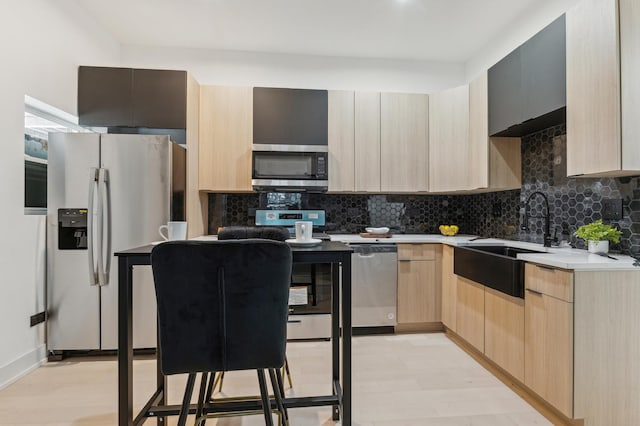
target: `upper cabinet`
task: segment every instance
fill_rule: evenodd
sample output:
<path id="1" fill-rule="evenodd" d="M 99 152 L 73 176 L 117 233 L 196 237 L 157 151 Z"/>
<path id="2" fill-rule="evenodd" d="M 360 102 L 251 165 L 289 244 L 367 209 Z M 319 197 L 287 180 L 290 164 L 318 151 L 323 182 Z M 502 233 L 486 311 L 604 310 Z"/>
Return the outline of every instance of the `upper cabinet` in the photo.
<path id="1" fill-rule="evenodd" d="M 381 93 L 381 150 L 381 192 L 422 192 L 428 190 L 428 95 L 415 94 Z"/>
<path id="2" fill-rule="evenodd" d="M 565 16 L 563 15 L 504 58 L 490 69 L 488 78 L 489 104 L 489 134 L 496 136 L 521 136 L 565 121 L 566 87 Z"/>
<path id="3" fill-rule="evenodd" d="M 355 162 L 354 151 L 354 91 L 328 91 L 328 123 L 329 177 L 329 192 L 350 192 L 355 190 L 355 177 L 354 166 Z"/>
<path id="4" fill-rule="evenodd" d="M 109 127 L 159 128 L 166 129 L 186 129 L 187 116 L 187 72 L 181 71 L 80 66 L 78 73 L 78 108 L 79 124 L 84 126 Z"/>
<path id="5" fill-rule="evenodd" d="M 381 125 L 380 120 L 381 94 L 378 92 L 355 92 L 355 124 L 354 129 L 355 137 L 355 191 L 360 192 L 381 192 L 381 136 L 380 138 Z"/>
<path id="6" fill-rule="evenodd" d="M 328 126 L 327 122 L 328 108 L 328 94 L 326 90 L 254 87 L 253 92 L 253 144 L 286 145 L 327 145 L 327 138 Z"/>
<path id="7" fill-rule="evenodd" d="M 245 192 L 252 191 L 251 179 L 252 155 L 253 92 L 251 87 L 201 86 L 200 101 L 199 166 L 199 188 L 203 191 L 232 192 Z"/>
<path id="8" fill-rule="evenodd" d="M 468 168 L 470 150 L 469 129 L 469 86 L 465 85 L 429 96 L 429 188 L 430 192 L 444 192 L 469 189 L 469 166 Z"/>
<path id="9" fill-rule="evenodd" d="M 488 111 L 487 74 L 486 72 L 467 85 L 430 95 L 429 102 L 429 184 L 431 192 L 445 192 L 468 191 L 479 192 L 521 188 L 521 155 L 519 138 L 489 138 L 488 133 Z"/>
<path id="10" fill-rule="evenodd" d="M 619 176 L 640 174 L 640 121 L 636 118 L 640 105 L 640 36 L 640 8 L 635 0 L 583 0 L 567 13 L 567 174 L 571 176 Z"/>
<path id="11" fill-rule="evenodd" d="M 521 185 L 521 143 L 520 138 L 512 137 L 488 137 L 488 81 L 487 72 L 484 73 L 472 81 L 469 86 L 469 137 L 468 160 L 468 188 L 477 191 L 495 191 L 513 189 L 519 189 Z"/>

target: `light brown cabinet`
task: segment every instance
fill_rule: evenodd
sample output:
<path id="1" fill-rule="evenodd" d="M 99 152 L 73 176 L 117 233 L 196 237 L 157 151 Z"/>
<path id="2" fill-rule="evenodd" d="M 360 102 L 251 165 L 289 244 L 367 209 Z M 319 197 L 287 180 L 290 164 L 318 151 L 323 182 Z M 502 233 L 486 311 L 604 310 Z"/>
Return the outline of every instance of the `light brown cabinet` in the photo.
<path id="1" fill-rule="evenodd" d="M 456 320 L 456 333 L 481 352 L 484 352 L 484 345 L 485 337 L 484 332 L 485 310 L 484 295 L 485 297 L 484 286 L 459 276 L 457 276 L 457 283 Z"/>
<path id="2" fill-rule="evenodd" d="M 441 282 L 440 273 L 441 249 L 440 244 L 398 244 L 398 299 L 397 314 L 398 324 L 434 323 L 441 320 Z"/>
<path id="3" fill-rule="evenodd" d="M 456 311 L 457 289 L 457 275 L 455 275 L 453 271 L 454 265 L 454 247 L 447 245 L 443 245 L 442 262 L 442 305 L 441 309 L 442 315 L 442 322 L 446 327 L 455 332 L 456 332 Z"/>
<path id="4" fill-rule="evenodd" d="M 380 92 L 355 92 L 355 122 L 354 126 L 355 140 L 355 191 L 360 192 L 380 192 L 381 188 L 380 178 L 381 168 L 380 125 Z"/>
<path id="5" fill-rule="evenodd" d="M 524 299 L 510 296 L 487 287 L 485 287 L 485 345 L 484 354 L 518 380 L 524 381 L 524 350 L 525 316 Z"/>
<path id="6" fill-rule="evenodd" d="M 469 169 L 468 165 L 470 161 L 469 126 L 469 86 L 465 85 L 430 95 L 429 104 L 429 192 L 449 192 L 469 189 Z"/>
<path id="7" fill-rule="evenodd" d="M 355 158 L 354 133 L 354 91 L 328 91 L 328 159 L 329 181 L 328 188 L 329 192 L 352 192 L 355 188 L 355 174 L 354 170 Z"/>
<path id="8" fill-rule="evenodd" d="M 567 174 L 571 176 L 614 176 L 635 175 L 640 173 L 640 122 L 637 118 L 637 112 L 640 106 L 640 37 L 640 8 L 635 0 L 583 0 L 566 13 L 567 93 Z"/>
<path id="9" fill-rule="evenodd" d="M 381 150 L 381 191 L 385 193 L 390 192 L 424 192 L 428 190 L 428 95 L 416 94 L 381 93 Z"/>
<path id="10" fill-rule="evenodd" d="M 481 192 L 514 189 L 519 189 L 521 185 L 521 143 L 520 138 L 489 137 L 488 122 L 488 86 L 487 71 L 469 83 L 469 135 L 467 188 Z"/>
<path id="11" fill-rule="evenodd" d="M 573 286 L 572 272 L 557 270 L 557 275 L 547 269 L 528 263 L 525 268 L 525 323 L 524 384 L 569 418 L 573 417 L 573 312 L 573 303 L 558 298 L 546 293 L 556 293 L 558 281 L 568 282 L 569 277 Z M 563 277 L 559 281 L 556 277 Z"/>
<path id="12" fill-rule="evenodd" d="M 251 152 L 253 128 L 253 93 L 251 87 L 201 86 L 200 100 L 199 165 L 199 187 L 201 191 L 222 192 L 247 192 L 252 191 L 251 180 Z"/>

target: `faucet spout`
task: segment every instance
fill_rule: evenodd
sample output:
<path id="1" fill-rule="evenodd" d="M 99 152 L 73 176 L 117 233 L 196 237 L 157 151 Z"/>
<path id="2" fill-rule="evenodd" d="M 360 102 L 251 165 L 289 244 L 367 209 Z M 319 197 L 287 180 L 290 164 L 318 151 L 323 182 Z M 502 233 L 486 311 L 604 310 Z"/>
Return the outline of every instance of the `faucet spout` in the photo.
<path id="1" fill-rule="evenodd" d="M 550 210 L 547 196 L 543 192 L 539 191 L 533 191 L 527 198 L 525 202 L 524 211 L 524 216 L 522 228 L 524 229 L 528 229 L 528 223 L 530 218 L 539 218 L 544 219 L 544 232 L 543 237 L 544 247 L 550 247 L 555 238 L 551 236 L 550 229 Z M 538 216 L 530 216 L 527 210 L 529 206 L 530 200 L 535 196 L 539 196 L 543 199 L 546 209 L 546 215 Z"/>

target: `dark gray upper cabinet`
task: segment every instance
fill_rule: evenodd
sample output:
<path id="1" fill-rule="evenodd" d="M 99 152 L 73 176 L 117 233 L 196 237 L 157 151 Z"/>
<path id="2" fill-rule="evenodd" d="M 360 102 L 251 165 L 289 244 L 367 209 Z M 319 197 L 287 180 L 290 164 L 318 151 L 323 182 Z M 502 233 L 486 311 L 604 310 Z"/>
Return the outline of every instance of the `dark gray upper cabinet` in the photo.
<path id="1" fill-rule="evenodd" d="M 157 70 L 80 66 L 78 74 L 78 106 L 79 124 L 84 126 L 182 129 L 186 129 L 186 91 L 187 77 L 185 71 Z"/>
<path id="2" fill-rule="evenodd" d="M 165 128 L 170 129 L 186 128 L 186 91 L 187 79 L 186 72 L 182 71 L 154 70 L 146 69 L 134 69 L 132 94 L 133 106 L 133 127 Z"/>
<path id="3" fill-rule="evenodd" d="M 260 144 L 323 145 L 327 145 L 328 135 L 328 94 L 326 90 L 318 90 L 256 87 L 253 90 L 253 144 Z"/>
<path id="4" fill-rule="evenodd" d="M 77 106 L 80 125 L 92 127 L 113 126 L 131 126 L 133 118 L 132 91 L 132 81 L 133 69 L 127 68 L 93 67 L 80 66 L 78 72 L 78 102 Z"/>
<path id="5" fill-rule="evenodd" d="M 491 68 L 488 73 L 489 109 L 489 134 L 493 136 L 521 136 L 565 121 L 566 93 L 566 42 L 565 15 L 557 19 Z"/>
<path id="6" fill-rule="evenodd" d="M 488 73 L 488 87 L 489 93 L 488 97 L 489 109 L 489 133 L 492 135 L 497 132 L 508 128 L 515 124 L 522 122 L 523 113 L 522 108 L 522 85 L 521 62 L 521 49 L 516 49 L 491 68 Z"/>

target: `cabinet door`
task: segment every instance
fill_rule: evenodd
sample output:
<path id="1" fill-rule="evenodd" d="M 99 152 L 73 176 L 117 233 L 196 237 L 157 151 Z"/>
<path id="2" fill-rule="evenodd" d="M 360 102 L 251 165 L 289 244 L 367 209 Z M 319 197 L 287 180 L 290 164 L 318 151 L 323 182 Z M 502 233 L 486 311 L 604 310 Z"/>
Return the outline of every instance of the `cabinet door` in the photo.
<path id="1" fill-rule="evenodd" d="M 128 68 L 96 67 L 80 66 L 78 72 L 78 108 L 79 124 L 83 126 L 95 126 L 99 127 L 114 126 L 122 126 L 131 127 L 133 123 L 133 117 L 132 94 L 131 89 L 134 69 Z"/>
<path id="2" fill-rule="evenodd" d="M 485 355 L 521 382 L 524 382 L 524 300 L 519 298 L 509 296 L 489 288 L 485 287 Z"/>
<path id="3" fill-rule="evenodd" d="M 566 52 L 565 29 L 565 16 L 562 15 L 534 36 L 521 46 L 521 68 L 523 89 L 522 110 L 523 121 L 536 118 L 566 106 Z"/>
<path id="4" fill-rule="evenodd" d="M 381 192 L 419 192 L 428 190 L 428 96 L 419 94 L 381 93 Z"/>
<path id="5" fill-rule="evenodd" d="M 172 129 L 186 129 L 187 75 L 185 71 L 158 70 L 147 69 L 133 69 L 132 95 L 133 109 L 133 126 L 138 127 Z"/>
<path id="6" fill-rule="evenodd" d="M 239 192 L 252 190 L 251 177 L 252 113 L 253 109 L 252 100 L 252 88 L 245 87 L 201 86 L 199 153 L 199 190 Z"/>
<path id="7" fill-rule="evenodd" d="M 453 247 L 447 245 L 443 245 L 442 266 L 442 323 L 451 330 L 456 332 L 456 325 L 457 275 L 453 273 L 454 252 Z"/>
<path id="8" fill-rule="evenodd" d="M 469 152 L 470 148 L 469 139 L 469 86 L 465 85 L 431 95 L 429 99 L 429 192 L 442 192 L 464 190 L 468 189 L 469 173 Z"/>
<path id="9" fill-rule="evenodd" d="M 355 134 L 355 191 L 360 192 L 380 192 L 381 155 L 380 138 L 380 93 L 376 92 L 355 92 L 355 122 L 354 126 Z"/>
<path id="10" fill-rule="evenodd" d="M 494 135 L 522 122 L 522 97 L 521 66 L 520 47 L 512 52 L 488 70 L 489 130 L 489 134 Z"/>
<path id="11" fill-rule="evenodd" d="M 621 169 L 620 102 L 620 80 L 617 5 L 617 0 L 583 0 L 566 13 L 567 84 L 567 175 L 597 174 Z"/>
<path id="12" fill-rule="evenodd" d="M 355 178 L 354 167 L 355 163 L 354 150 L 354 92 L 348 91 L 328 91 L 328 139 L 329 161 L 329 191 L 340 192 L 352 192 L 355 188 Z"/>
<path id="13" fill-rule="evenodd" d="M 573 304 L 556 298 L 527 289 L 525 296 L 525 385 L 535 392 L 568 417 L 572 419 L 573 411 Z"/>
<path id="14" fill-rule="evenodd" d="M 489 185 L 489 140 L 488 121 L 487 72 L 485 72 L 470 83 L 469 88 L 469 138 L 468 161 L 469 167 L 467 184 L 470 189 L 481 188 L 487 188 Z"/>
<path id="15" fill-rule="evenodd" d="M 456 326 L 456 333 L 481 352 L 484 352 L 484 319 L 485 315 L 484 294 L 484 286 L 459 276 L 458 275 L 457 282 Z"/>
<path id="16" fill-rule="evenodd" d="M 403 324 L 410 323 L 414 323 L 435 322 L 440 321 L 440 294 L 439 281 L 436 275 L 436 261 L 398 261 L 398 310 L 397 314 L 398 322 Z"/>
<path id="17" fill-rule="evenodd" d="M 640 170 L 640 145 L 637 141 L 640 137 L 640 122 L 637 118 L 640 110 L 640 71 L 640 24 L 640 5 L 637 0 L 619 0 L 620 37 L 621 85 L 623 89 L 621 94 L 622 114 L 621 120 L 622 126 L 622 167 L 624 171 Z"/>

